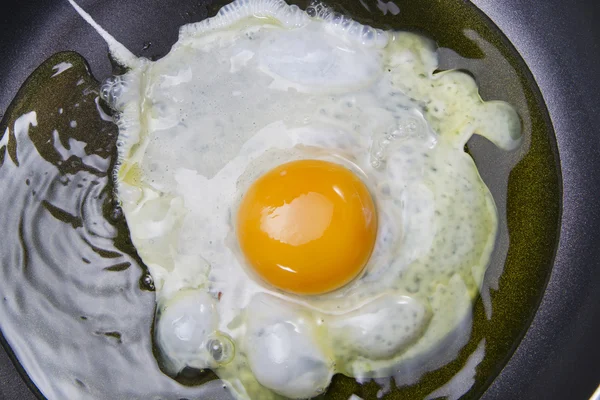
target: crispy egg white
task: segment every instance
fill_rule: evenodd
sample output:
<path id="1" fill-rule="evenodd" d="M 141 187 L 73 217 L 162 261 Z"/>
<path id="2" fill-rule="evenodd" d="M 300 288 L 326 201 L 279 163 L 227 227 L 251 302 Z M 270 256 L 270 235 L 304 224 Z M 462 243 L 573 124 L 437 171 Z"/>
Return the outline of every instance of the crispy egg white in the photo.
<path id="1" fill-rule="evenodd" d="M 434 43 L 413 33 L 379 31 L 338 15 L 319 5 L 306 12 L 277 0 L 238 0 L 223 8 L 215 17 L 180 28 L 180 38 L 168 55 L 157 61 L 140 60 L 127 74 L 111 79 L 103 89 L 104 98 L 119 112 L 119 162 L 115 177 L 134 245 L 154 278 L 158 306 L 155 337 L 165 369 L 173 376 L 186 367 L 213 369 L 238 398 L 309 398 L 325 391 L 333 374 L 339 372 L 360 379 L 391 376 L 404 367 L 431 369 L 439 346 L 467 321 L 493 248 L 497 227 L 495 205 L 471 158 L 464 151 L 465 142 L 476 132 L 509 151 L 520 143 L 520 120 L 514 109 L 504 102 L 482 102 L 473 78 L 456 71 L 433 74 L 438 64 Z M 375 248 L 362 274 L 344 287 L 327 294 L 307 296 L 286 293 L 261 282 L 246 265 L 235 236 L 235 217 L 243 195 L 257 178 L 278 165 L 307 158 L 342 164 L 362 179 L 375 201 L 379 221 Z"/>

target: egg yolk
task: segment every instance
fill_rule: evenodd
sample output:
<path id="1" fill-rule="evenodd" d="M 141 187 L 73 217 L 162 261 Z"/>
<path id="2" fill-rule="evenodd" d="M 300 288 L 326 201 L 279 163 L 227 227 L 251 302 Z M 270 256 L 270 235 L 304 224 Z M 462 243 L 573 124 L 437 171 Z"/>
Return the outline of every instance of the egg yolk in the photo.
<path id="1" fill-rule="evenodd" d="M 242 251 L 248 263 L 261 278 L 279 289 L 300 294 L 320 294 L 340 288 L 355 278 L 362 271 L 370 256 L 376 240 L 377 221 L 374 203 L 365 184 L 350 170 L 335 163 L 318 160 L 300 160 L 281 165 L 271 170 L 254 182 L 242 199 L 237 216 L 237 236 Z"/>

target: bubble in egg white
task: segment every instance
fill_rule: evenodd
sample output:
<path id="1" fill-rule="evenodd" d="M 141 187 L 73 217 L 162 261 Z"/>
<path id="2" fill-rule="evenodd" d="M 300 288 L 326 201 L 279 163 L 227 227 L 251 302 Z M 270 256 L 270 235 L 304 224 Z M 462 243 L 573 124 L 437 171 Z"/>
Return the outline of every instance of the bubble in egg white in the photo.
<path id="1" fill-rule="evenodd" d="M 316 339 L 317 333 L 311 316 L 298 307 L 291 307 L 277 298 L 264 294 L 257 294 L 246 309 L 247 329 L 245 344 L 249 364 L 257 379 L 261 384 L 282 395 L 292 398 L 308 398 L 313 397 L 324 391 L 329 384 L 333 373 L 333 361 L 329 359 L 321 345 Z"/>
<path id="2" fill-rule="evenodd" d="M 327 328 L 336 341 L 336 346 L 344 347 L 346 352 L 355 352 L 359 355 L 371 359 L 383 359 L 388 358 L 390 354 L 396 354 L 416 340 L 426 327 L 430 317 L 430 311 L 422 304 L 412 298 L 404 296 L 385 295 L 347 314 L 334 318 L 327 323 Z"/>
<path id="3" fill-rule="evenodd" d="M 282 78 L 282 82 L 275 80 L 269 87 L 285 90 L 291 87 L 301 91 L 330 91 L 340 88 L 344 90 L 351 88 L 358 88 L 376 79 L 381 72 L 379 54 L 371 49 L 345 45 L 344 41 L 335 36 L 323 34 L 323 26 L 317 25 L 302 31 L 297 30 L 285 32 L 269 38 L 262 43 L 259 52 L 259 64 L 261 69 L 275 77 Z M 360 58 L 363 62 L 355 62 Z"/>
<path id="4" fill-rule="evenodd" d="M 204 291 L 188 291 L 180 293 L 174 298 L 164 304 L 160 307 L 155 334 L 161 352 L 167 369 L 172 373 L 176 374 L 186 367 L 201 369 L 218 366 L 207 345 L 218 324 L 218 315 L 213 298 Z"/>

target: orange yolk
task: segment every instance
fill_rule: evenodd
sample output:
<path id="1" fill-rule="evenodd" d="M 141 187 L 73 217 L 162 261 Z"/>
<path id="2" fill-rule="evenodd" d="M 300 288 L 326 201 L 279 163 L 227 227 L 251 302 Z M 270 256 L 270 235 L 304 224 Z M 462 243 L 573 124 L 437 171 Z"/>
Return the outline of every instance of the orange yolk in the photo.
<path id="1" fill-rule="evenodd" d="M 373 201 L 365 184 L 347 168 L 334 163 L 316 160 L 302 160 L 288 163 L 272 169 L 253 183 L 243 198 L 237 214 L 237 235 L 241 249 L 249 264 L 260 277 L 272 285 L 283 290 L 300 294 L 320 294 L 340 288 L 355 278 L 362 271 L 370 256 L 376 239 L 377 219 Z"/>

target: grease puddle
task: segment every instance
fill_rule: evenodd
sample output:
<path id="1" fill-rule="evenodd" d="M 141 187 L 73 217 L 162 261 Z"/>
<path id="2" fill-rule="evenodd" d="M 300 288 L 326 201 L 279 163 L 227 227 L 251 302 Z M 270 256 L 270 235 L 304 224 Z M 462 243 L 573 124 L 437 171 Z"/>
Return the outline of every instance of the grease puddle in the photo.
<path id="1" fill-rule="evenodd" d="M 112 193 L 111 170 L 116 151 L 117 128 L 98 100 L 99 85 L 89 73 L 85 60 L 76 53 L 55 54 L 37 69 L 23 86 L 0 124 L 0 222 L 4 234 L 0 246 L 0 326 L 8 343 L 38 388 L 49 398 L 119 398 L 132 399 L 231 398 L 212 374 L 187 371 L 176 382 L 162 373 L 154 358 L 151 335 L 155 303 L 151 280 L 130 242 L 127 227 Z M 524 248 L 531 256 L 519 256 L 519 265 L 507 264 L 508 279 L 512 284 L 502 297 L 484 296 L 486 313 L 480 300 L 476 306 L 473 335 L 456 359 L 441 370 L 427 374 L 415 385 L 395 390 L 387 379 L 360 386 L 348 378 L 337 376 L 324 398 L 346 399 L 354 393 L 362 398 L 384 397 L 406 399 L 445 396 L 458 399 L 474 385 L 480 389 L 503 363 L 514 343 L 526 327 L 537 302 L 537 289 L 516 308 L 507 297 L 521 289 L 544 288 L 545 258 L 534 251 L 553 239 L 544 237 L 525 244 L 517 238 L 512 248 Z M 532 134 L 532 151 L 527 157 L 549 157 L 545 123 L 521 72 L 514 70 L 515 61 L 507 58 L 497 42 L 489 43 L 490 32 L 464 17 L 464 48 L 457 47 L 454 35 L 442 44 L 455 48 L 462 56 L 449 53 L 450 66 L 472 69 L 480 80 L 483 96 L 507 100 L 516 105 L 524 120 L 526 141 Z M 504 218 L 506 198 L 511 199 L 511 189 L 506 190 L 509 171 L 527 151 L 529 141 L 522 151 L 501 159 L 484 140 L 469 142 L 470 149 L 499 206 L 501 236 L 496 249 L 488 282 L 492 289 L 498 289 L 508 244 L 508 230 Z M 543 219 L 534 207 L 525 213 L 509 207 L 509 219 L 526 225 L 529 217 L 538 219 L 530 226 L 553 226 L 555 204 L 551 200 L 535 202 L 540 209 L 553 208 Z M 384 2 L 371 3 L 366 12 L 347 6 L 359 22 L 383 21 L 380 4 L 385 4 L 389 19 L 397 9 Z M 543 190 L 555 193 L 553 176 L 533 172 L 549 170 L 544 162 L 526 160 L 533 169 L 517 168 L 519 178 L 530 172 L 549 182 Z M 430 3 L 398 1 L 399 17 L 405 23 Z M 500 61 L 506 64 L 499 69 L 511 72 L 498 87 L 484 84 L 493 81 L 494 67 Z M 528 200 L 523 189 L 518 195 L 519 200 Z M 496 317 L 489 319 L 492 302 Z M 419 18 L 436 18 L 426 13 Z M 468 49 L 476 42 L 478 50 Z M 499 304 L 513 306 L 508 310 Z"/>

